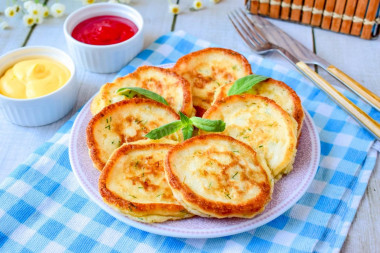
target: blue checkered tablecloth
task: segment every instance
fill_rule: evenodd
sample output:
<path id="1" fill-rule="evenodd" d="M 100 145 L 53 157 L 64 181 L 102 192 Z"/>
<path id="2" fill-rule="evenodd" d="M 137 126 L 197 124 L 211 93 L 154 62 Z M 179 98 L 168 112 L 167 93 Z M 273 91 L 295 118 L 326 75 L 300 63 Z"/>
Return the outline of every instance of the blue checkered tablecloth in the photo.
<path id="1" fill-rule="evenodd" d="M 285 68 L 259 56 L 246 54 L 252 65 L 253 72 L 281 80 L 290 85 L 300 95 L 304 107 L 311 115 L 318 129 L 321 142 L 321 157 L 320 166 L 314 180 L 305 195 L 289 210 L 273 221 L 254 230 L 236 235 L 212 239 L 184 239 L 160 236 L 133 228 L 115 219 L 92 202 L 80 187 L 71 169 L 68 153 L 68 140 L 76 114 L 56 133 L 54 137 L 40 147 L 22 164 L 17 167 L 0 185 L 0 252 L 142 252 L 313 252 L 336 252 L 341 248 L 367 185 L 377 157 L 373 137 L 344 112 L 328 99 L 326 95 L 305 79 L 297 72 Z M 211 46 L 209 42 L 201 40 L 180 31 L 165 35 L 156 40 L 149 48 L 143 51 L 118 74 L 125 75 L 143 64 L 155 65 L 175 62 L 180 57 L 192 51 Z M 380 113 L 366 105 L 347 92 L 346 95 L 373 117 L 379 121 Z"/>

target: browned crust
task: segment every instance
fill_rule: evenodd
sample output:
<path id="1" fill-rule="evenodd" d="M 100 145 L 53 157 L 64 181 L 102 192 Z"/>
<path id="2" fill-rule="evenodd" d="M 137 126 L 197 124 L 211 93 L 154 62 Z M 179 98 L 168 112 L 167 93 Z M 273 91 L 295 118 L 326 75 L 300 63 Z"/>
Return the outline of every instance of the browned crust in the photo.
<path id="1" fill-rule="evenodd" d="M 270 78 L 270 79 L 266 81 L 270 81 L 277 84 L 279 86 L 289 91 L 292 100 L 294 104 L 295 109 L 294 110 L 293 117 L 297 123 L 298 124 L 297 129 L 297 133 L 300 133 L 301 130 L 304 117 L 304 113 L 301 101 L 299 97 L 295 91 L 289 86 L 283 82 L 281 81 Z"/>
<path id="2" fill-rule="evenodd" d="M 125 76 L 117 78 L 114 82 L 110 83 L 106 83 L 104 86 L 108 89 L 115 85 L 119 82 L 123 82 L 123 80 L 128 79 L 136 79 L 138 80 L 141 73 L 147 71 L 152 70 L 152 69 L 158 72 L 160 72 L 164 75 L 171 76 L 177 79 L 178 81 L 178 85 L 182 87 L 181 88 L 183 92 L 183 100 L 181 109 L 182 110 L 180 111 L 189 116 L 191 115 L 193 108 L 192 96 L 191 87 L 190 83 L 184 78 L 171 70 L 171 69 L 164 68 L 153 66 L 149 66 L 145 65 L 138 68 L 133 72 Z M 102 94 L 102 99 L 105 100 L 107 99 L 105 94 Z"/>
<path id="3" fill-rule="evenodd" d="M 216 52 L 221 53 L 230 57 L 233 57 L 237 59 L 241 64 L 241 65 L 246 73 L 251 74 L 252 74 L 251 66 L 247 59 L 244 56 L 237 52 L 230 49 L 214 47 L 209 47 L 211 48 L 207 48 L 190 53 L 179 58 L 175 64 L 172 69 L 172 70 L 177 73 L 181 72 L 179 70 L 182 65 L 188 65 L 190 61 L 194 58 L 207 54 Z M 201 111 L 200 108 L 204 111 L 208 109 L 209 108 L 202 108 L 198 106 L 198 107 L 197 111 Z M 197 113 L 198 116 L 202 113 Z"/>
<path id="4" fill-rule="evenodd" d="M 250 152 L 254 158 L 256 156 L 256 152 L 248 145 L 229 136 L 218 134 L 210 134 L 206 135 L 202 135 L 194 137 L 176 145 L 168 152 L 165 162 L 165 172 L 167 176 L 168 182 L 172 189 L 178 190 L 185 201 L 197 206 L 197 208 L 206 212 L 214 214 L 218 217 L 225 217 L 237 215 L 240 217 L 245 216 L 250 216 L 262 210 L 271 199 L 272 188 L 269 176 L 263 168 L 262 170 L 267 178 L 266 183 L 260 184 L 260 194 L 256 197 L 248 201 L 237 204 L 233 204 L 215 201 L 211 201 L 195 193 L 187 185 L 183 184 L 174 171 L 170 161 L 175 154 L 175 153 L 192 145 L 193 143 L 205 141 L 212 139 L 224 139 L 242 146 Z M 257 165 L 259 164 L 256 158 Z"/>
<path id="5" fill-rule="evenodd" d="M 87 144 L 89 151 L 90 158 L 92 159 L 94 165 L 97 169 L 101 171 L 105 164 L 99 157 L 98 150 L 99 150 L 97 141 L 95 139 L 93 130 L 96 123 L 100 120 L 106 115 L 116 109 L 120 107 L 127 107 L 133 104 L 143 104 L 141 103 L 149 104 L 155 107 L 159 107 L 169 112 L 178 120 L 180 119 L 179 115 L 170 107 L 156 101 L 149 99 L 137 98 L 133 98 L 135 99 L 124 100 L 110 105 L 104 108 L 90 120 L 86 128 Z"/>
<path id="6" fill-rule="evenodd" d="M 289 86 L 283 82 L 275 79 L 269 78 L 268 79 L 257 84 L 258 85 L 266 83 L 276 84 L 276 85 L 281 87 L 281 88 L 285 89 L 289 92 L 290 98 L 293 102 L 294 106 L 294 111 L 292 115 L 291 116 L 295 119 L 298 124 L 297 129 L 297 133 L 300 133 L 301 130 L 304 117 L 304 113 L 301 101 L 299 97 L 295 91 Z M 224 99 L 227 95 L 228 90 L 222 90 L 216 100 L 217 101 Z M 256 95 L 263 96 L 259 94 L 258 94 Z"/>
<path id="7" fill-rule="evenodd" d="M 242 65 L 247 72 L 252 73 L 251 66 L 247 59 L 244 56 L 237 52 L 230 49 L 214 47 L 211 47 L 207 48 L 190 53 L 178 59 L 176 63 L 173 67 L 172 69 L 176 72 L 178 72 L 179 65 L 180 66 L 184 64 L 188 64 L 192 58 L 197 57 L 200 55 L 216 52 L 220 52 L 226 55 L 237 58 L 242 64 Z"/>
<path id="8" fill-rule="evenodd" d="M 231 103 L 235 101 L 248 100 L 260 99 L 264 101 L 266 103 L 270 104 L 278 110 L 285 119 L 289 119 L 286 121 L 291 121 L 291 116 L 281 107 L 271 99 L 269 98 L 257 95 L 247 94 L 243 94 L 245 95 L 235 95 L 229 96 L 223 99 L 218 101 L 215 103 L 204 113 L 203 118 L 207 118 L 216 111 L 218 110 L 218 107 L 222 106 L 222 105 L 227 103 Z M 290 145 L 288 151 L 289 152 L 292 150 L 296 149 L 297 141 L 296 141 Z M 292 129 L 290 128 L 289 127 L 288 132 L 289 136 L 293 135 Z M 200 134 L 206 134 L 207 136 L 207 132 L 200 131 Z M 295 137 L 299 136 L 299 132 L 297 132 Z"/>
<path id="9" fill-rule="evenodd" d="M 122 210 L 128 213 L 138 214 L 138 216 L 159 214 L 165 213 L 165 216 L 177 215 L 181 212 L 184 212 L 185 208 L 179 204 L 151 203 L 141 203 L 129 201 L 119 196 L 111 191 L 107 187 L 107 181 L 109 174 L 112 170 L 114 166 L 118 161 L 120 157 L 127 154 L 132 151 L 140 150 L 159 149 L 166 148 L 166 149 L 170 148 L 175 145 L 170 144 L 160 143 L 150 143 L 148 144 L 130 144 L 124 145 L 115 151 L 106 164 L 101 173 L 99 179 L 99 191 L 102 197 L 105 202 L 119 210 Z"/>

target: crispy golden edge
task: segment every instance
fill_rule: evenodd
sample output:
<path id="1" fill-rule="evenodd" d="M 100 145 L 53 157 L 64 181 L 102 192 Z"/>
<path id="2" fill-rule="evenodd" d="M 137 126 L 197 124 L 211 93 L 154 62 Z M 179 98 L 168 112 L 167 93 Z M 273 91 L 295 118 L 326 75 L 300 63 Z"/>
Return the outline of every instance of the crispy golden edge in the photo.
<path id="1" fill-rule="evenodd" d="M 215 103 L 207 110 L 203 116 L 203 118 L 207 118 L 213 113 L 218 110 L 218 107 L 226 103 L 231 103 L 237 101 L 249 99 L 256 99 L 263 100 L 263 102 L 270 104 L 278 110 L 285 119 L 289 122 L 293 122 L 297 123 L 286 111 L 271 99 L 262 96 L 249 94 L 245 94 L 241 95 L 236 95 L 228 96 L 223 99 L 220 100 Z M 296 134 L 296 138 L 294 142 L 290 143 L 290 145 L 287 151 L 287 156 L 291 157 L 295 157 L 296 152 L 291 152 L 294 150 L 296 151 L 297 139 L 297 131 Z M 290 136 L 294 134 L 292 130 L 292 128 L 288 128 L 288 133 Z M 199 134 L 204 135 L 208 133 L 200 130 Z M 287 167 L 290 163 L 282 166 L 283 168 Z"/>
<path id="2" fill-rule="evenodd" d="M 101 90 L 108 90 L 114 86 L 118 86 L 118 82 L 122 82 L 126 79 L 138 79 L 141 72 L 147 71 L 152 69 L 156 71 L 160 72 L 165 75 L 171 76 L 177 79 L 178 83 L 181 87 L 183 91 L 183 103 L 180 111 L 189 116 L 190 116 L 193 110 L 193 106 L 191 89 L 191 85 L 187 80 L 170 69 L 163 68 L 152 66 L 141 66 L 131 73 L 123 77 L 119 77 L 112 82 L 103 85 L 100 91 L 100 99 L 107 102 L 107 96 Z"/>
<path id="3" fill-rule="evenodd" d="M 262 186 L 260 193 L 257 197 L 249 201 L 237 204 L 226 203 L 215 201 L 211 201 L 195 193 L 185 184 L 183 184 L 174 171 L 170 161 L 177 152 L 190 146 L 194 143 L 201 141 L 206 141 L 214 139 L 224 139 L 242 146 L 246 149 L 255 157 L 256 153 L 250 146 L 229 136 L 218 134 L 210 134 L 206 135 L 202 135 L 191 138 L 174 146 L 167 154 L 164 167 L 168 182 L 173 191 L 179 191 L 185 203 L 188 202 L 196 206 L 196 207 L 204 212 L 214 214 L 213 216 L 220 218 L 230 216 L 244 217 L 245 216 L 252 217 L 252 213 L 259 213 L 271 199 L 273 188 L 272 178 L 268 171 L 262 168 L 262 170 L 267 177 L 268 184 Z"/>
<path id="4" fill-rule="evenodd" d="M 175 72 L 177 72 L 179 67 L 184 64 L 188 64 L 192 58 L 201 56 L 205 54 L 217 52 L 221 53 L 228 56 L 233 57 L 237 59 L 241 62 L 243 67 L 244 67 L 245 71 L 251 74 L 252 73 L 251 66 L 247 59 L 244 56 L 237 52 L 229 49 L 223 48 L 213 47 L 209 47 L 211 48 L 207 48 L 190 53 L 179 58 L 175 64 L 172 68 Z"/>
<path id="5" fill-rule="evenodd" d="M 299 97 L 295 91 L 289 86 L 283 82 L 275 79 L 270 78 L 268 79 L 257 84 L 258 85 L 262 83 L 270 82 L 271 84 L 275 84 L 280 87 L 287 90 L 288 91 L 292 101 L 293 101 L 294 107 L 294 111 L 292 115 L 293 117 L 296 121 L 298 123 L 297 130 L 298 136 L 300 133 L 302 128 L 304 116 L 304 113 L 301 101 Z M 214 100 L 214 103 L 226 97 L 227 97 L 228 90 L 224 87 L 226 87 L 230 86 L 230 84 L 226 84 L 221 87 L 221 90 L 217 95 Z"/>
<path id="6" fill-rule="evenodd" d="M 104 108 L 90 120 L 86 128 L 87 144 L 89 151 L 90 158 L 92 159 L 94 165 L 97 169 L 101 171 L 105 165 L 98 157 L 98 145 L 96 141 L 94 136 L 93 129 L 96 123 L 106 115 L 114 110 L 116 110 L 122 107 L 126 107 L 130 106 L 144 103 L 149 104 L 153 106 L 162 108 L 170 113 L 178 120 L 180 119 L 179 115 L 170 107 L 163 104 L 150 99 L 134 98 L 135 99 L 124 100 L 110 105 Z"/>
<path id="7" fill-rule="evenodd" d="M 223 48 L 213 47 L 209 47 L 211 48 L 207 48 L 190 53 L 179 58 L 175 64 L 172 68 L 173 72 L 179 73 L 179 70 L 182 65 L 187 65 L 192 59 L 193 58 L 201 56 L 201 57 L 205 54 L 213 53 L 217 52 L 227 56 L 235 58 L 240 62 L 247 74 L 247 75 L 252 74 L 251 66 L 247 59 L 244 56 L 237 52 L 229 49 Z M 208 108 L 203 108 L 198 106 L 194 106 L 194 107 L 196 111 L 196 115 L 201 117 L 203 114 Z"/>
<path id="8" fill-rule="evenodd" d="M 139 217 L 149 216 L 155 214 L 161 210 L 164 210 L 165 214 L 169 219 L 171 215 L 172 216 L 186 216 L 187 212 L 185 208 L 182 205 L 158 203 L 141 203 L 129 201 L 119 196 L 111 191 L 107 187 L 107 180 L 110 173 L 120 157 L 132 151 L 141 150 L 158 149 L 165 148 L 169 148 L 173 146 L 172 144 L 156 143 L 151 143 L 149 144 L 125 144 L 113 152 L 112 156 L 110 158 L 107 162 L 100 175 L 99 180 L 99 191 L 102 197 L 105 202 L 118 210 L 128 214 L 132 216 Z M 156 214 L 160 216 L 160 214 Z"/>

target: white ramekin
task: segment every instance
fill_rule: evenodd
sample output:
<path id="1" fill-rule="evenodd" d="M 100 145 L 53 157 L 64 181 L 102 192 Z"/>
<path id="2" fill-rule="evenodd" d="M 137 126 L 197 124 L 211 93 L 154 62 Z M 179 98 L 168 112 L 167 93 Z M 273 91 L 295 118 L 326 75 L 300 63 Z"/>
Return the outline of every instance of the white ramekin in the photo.
<path id="1" fill-rule="evenodd" d="M 139 12 L 127 5 L 114 3 L 98 3 L 83 7 L 70 14 L 65 21 L 63 27 L 67 45 L 70 54 L 73 58 L 78 67 L 84 68 L 86 70 L 97 73 L 110 73 L 118 71 L 128 63 L 132 58 L 136 56 L 143 46 L 143 19 Z M 116 44 L 108 45 L 92 45 L 83 43 L 75 39 L 71 36 L 73 29 L 81 22 L 90 18 L 105 15 L 112 15 L 126 18 L 135 23 L 138 28 L 138 32 L 131 38 L 125 41 Z"/>
<path id="2" fill-rule="evenodd" d="M 75 74 L 75 66 L 69 55 L 62 51 L 56 48 L 44 46 L 35 46 L 16 49 L 0 57 L 0 78 L 5 72 L 5 71 L 18 62 L 24 60 L 39 57 L 49 58 L 59 62 L 66 66 L 71 73 L 71 77 L 62 87 L 55 91 L 46 95 L 40 97 L 28 99 L 16 99 L 7 97 L 0 94 L 0 110 L 6 119 L 15 124 L 23 126 L 42 126 L 56 121 L 66 115 L 73 107 L 76 101 L 79 85 L 76 81 Z"/>

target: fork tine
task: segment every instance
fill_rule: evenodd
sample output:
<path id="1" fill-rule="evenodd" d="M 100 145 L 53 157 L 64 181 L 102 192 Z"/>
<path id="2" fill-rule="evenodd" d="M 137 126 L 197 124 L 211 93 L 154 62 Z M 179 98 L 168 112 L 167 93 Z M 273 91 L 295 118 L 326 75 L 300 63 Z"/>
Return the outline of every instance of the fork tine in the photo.
<path id="1" fill-rule="evenodd" d="M 263 43 L 269 43 L 269 41 L 266 37 L 263 32 L 259 27 L 255 25 L 250 16 L 248 16 L 246 12 L 240 8 L 239 9 L 240 13 L 243 17 L 242 19 L 251 29 L 255 31 L 255 32 L 260 38 Z"/>
<path id="2" fill-rule="evenodd" d="M 256 28 L 254 24 L 251 22 L 250 21 L 249 17 L 244 14 L 244 12 L 242 16 L 242 13 L 237 10 L 236 9 L 236 14 L 238 18 L 243 24 L 249 31 L 250 36 L 254 38 L 258 43 L 263 44 L 267 43 L 267 41 L 266 40 L 262 38 L 261 34 L 258 33 Z M 261 46 L 263 46 L 262 44 Z"/>
<path id="3" fill-rule="evenodd" d="M 259 43 L 253 39 L 251 37 L 249 33 L 246 29 L 239 21 L 236 17 L 236 15 L 232 12 L 231 11 L 228 15 L 228 17 L 232 23 L 236 30 L 247 44 L 249 46 L 253 49 L 256 50 L 256 49 L 259 45 Z"/>

